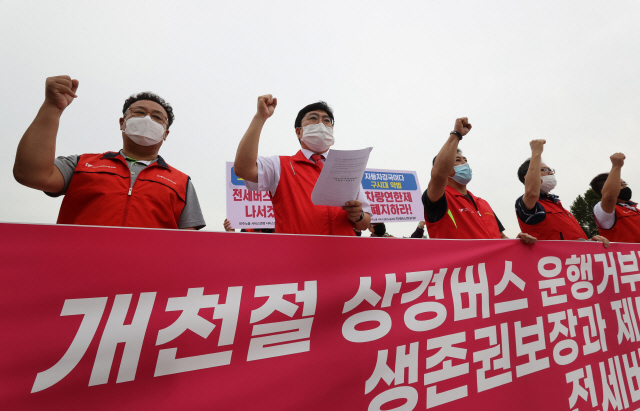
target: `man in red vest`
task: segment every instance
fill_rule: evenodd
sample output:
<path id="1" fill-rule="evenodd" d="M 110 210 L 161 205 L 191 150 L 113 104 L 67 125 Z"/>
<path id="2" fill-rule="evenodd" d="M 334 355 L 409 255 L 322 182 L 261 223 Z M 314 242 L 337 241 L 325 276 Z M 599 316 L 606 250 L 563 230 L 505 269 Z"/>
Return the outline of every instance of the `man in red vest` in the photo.
<path id="1" fill-rule="evenodd" d="M 45 100 L 34 120 L 23 136 L 19 144 L 14 165 L 14 177 L 21 184 L 42 191 L 53 198 L 65 194 L 56 223 L 67 224 L 185 229 L 199 229 L 205 226 L 197 197 L 189 176 L 170 166 L 157 153 L 167 137 L 174 118 L 172 107 L 158 96 L 147 92 L 134 95 L 125 101 L 120 125 L 124 147 L 118 152 L 76 155 L 55 158 L 55 148 L 60 118 L 63 112 L 76 97 L 79 81 L 66 76 L 49 77 L 46 82 Z"/>
<path id="2" fill-rule="evenodd" d="M 234 165 L 234 171 L 237 176 L 245 180 L 245 185 L 251 190 L 270 190 L 276 222 L 275 233 L 283 233 L 356 236 L 354 229 L 363 230 L 369 226 L 371 215 L 370 205 L 360 190 L 355 199 L 347 202 L 341 207 L 317 206 L 311 200 L 311 194 L 322 169 L 329 148 L 334 142 L 333 136 L 334 118 L 332 110 L 326 103 L 320 102 L 309 105 L 300 110 L 294 124 L 296 135 L 302 149 L 292 156 L 276 156 L 266 157 L 258 156 L 258 148 L 261 131 L 267 119 L 273 115 L 278 100 L 271 95 L 265 95 L 258 98 L 257 111 L 248 129 L 239 144 Z"/>
<path id="3" fill-rule="evenodd" d="M 550 191 L 556 186 L 555 171 L 542 162 L 541 157 L 546 140 L 540 139 L 529 142 L 533 155 L 521 165 L 518 171 L 518 177 L 525 186 L 525 193 L 516 200 L 515 208 L 521 230 L 526 231 L 540 240 L 588 240 L 581 226 L 572 214 L 562 206 L 558 196 L 551 194 Z M 594 236 L 591 240 L 603 242 L 605 247 L 609 247 L 609 241 L 601 236 Z"/>
<path id="4" fill-rule="evenodd" d="M 636 203 L 631 201 L 631 190 L 625 181 L 621 179 L 621 169 L 624 165 L 625 155 L 621 153 L 615 153 L 610 158 L 612 165 L 611 172 L 600 174 L 593 179 L 590 184 L 593 190 L 602 198 L 594 207 L 594 216 L 600 233 L 611 241 L 622 242 L 640 243 L 640 212 Z"/>
<path id="5" fill-rule="evenodd" d="M 507 238 L 501 223 L 487 202 L 467 191 L 467 184 L 471 181 L 472 173 L 466 159 L 458 148 L 459 141 L 469 132 L 472 126 L 466 117 L 456 119 L 454 129 L 433 162 L 430 182 L 422 198 L 425 211 L 425 220 L 430 238 L 465 239 L 494 239 Z M 519 233 L 517 237 L 524 243 L 534 243 L 537 239 L 525 233 Z"/>

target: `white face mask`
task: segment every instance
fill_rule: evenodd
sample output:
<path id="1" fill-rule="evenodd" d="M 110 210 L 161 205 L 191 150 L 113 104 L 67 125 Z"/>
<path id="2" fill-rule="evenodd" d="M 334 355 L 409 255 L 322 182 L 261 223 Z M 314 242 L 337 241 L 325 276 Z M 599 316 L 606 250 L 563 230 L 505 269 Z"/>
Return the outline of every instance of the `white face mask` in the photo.
<path id="1" fill-rule="evenodd" d="M 302 136 L 301 141 L 305 143 L 310 150 L 318 153 L 322 153 L 326 151 L 334 144 L 333 129 L 321 123 L 316 124 L 310 124 L 302 128 Z"/>
<path id="2" fill-rule="evenodd" d="M 164 127 L 160 124 L 153 120 L 149 115 L 144 117 L 131 117 L 126 121 L 124 133 L 133 141 L 137 144 L 143 146 L 149 146 L 157 144 L 162 141 L 165 131 Z"/>
<path id="3" fill-rule="evenodd" d="M 556 175 L 549 175 L 545 176 L 542 176 L 541 179 L 542 179 L 541 188 L 540 188 L 542 192 L 548 193 L 556 187 L 557 183 L 555 176 Z"/>

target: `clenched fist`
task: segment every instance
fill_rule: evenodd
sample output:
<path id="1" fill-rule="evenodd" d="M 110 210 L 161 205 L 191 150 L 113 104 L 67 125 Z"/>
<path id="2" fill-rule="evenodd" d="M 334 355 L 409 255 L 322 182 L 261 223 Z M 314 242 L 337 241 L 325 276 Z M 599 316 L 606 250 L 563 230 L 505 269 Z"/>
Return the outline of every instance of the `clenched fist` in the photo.
<path id="1" fill-rule="evenodd" d="M 472 127 L 472 125 L 468 122 L 468 118 L 464 117 L 456 119 L 456 120 L 454 128 L 454 131 L 460 132 L 462 136 L 464 136 L 469 132 Z"/>
<path id="2" fill-rule="evenodd" d="M 542 139 L 531 140 L 530 145 L 533 154 L 542 153 L 544 148 L 544 144 L 546 143 L 546 140 Z"/>
<path id="3" fill-rule="evenodd" d="M 45 96 L 45 104 L 53 106 L 62 111 L 77 97 L 76 92 L 78 88 L 79 84 L 78 80 L 63 75 L 63 76 L 48 77 L 46 81 Z"/>
<path id="4" fill-rule="evenodd" d="M 621 167 L 624 165 L 625 155 L 622 153 L 616 153 L 609 157 L 611 161 L 613 166 Z"/>
<path id="5" fill-rule="evenodd" d="M 257 108 L 257 116 L 265 120 L 272 116 L 274 112 L 277 105 L 277 98 L 275 98 L 270 94 L 269 94 L 258 97 Z"/>

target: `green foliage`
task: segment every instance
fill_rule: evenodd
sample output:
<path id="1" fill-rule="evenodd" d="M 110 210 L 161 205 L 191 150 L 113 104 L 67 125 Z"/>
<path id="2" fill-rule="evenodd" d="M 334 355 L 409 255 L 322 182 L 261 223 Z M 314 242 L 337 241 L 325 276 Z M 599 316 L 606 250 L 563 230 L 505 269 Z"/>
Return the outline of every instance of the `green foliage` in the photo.
<path id="1" fill-rule="evenodd" d="M 600 200 L 597 194 L 590 188 L 585 192 L 584 196 L 580 195 L 575 199 L 570 208 L 571 213 L 573 214 L 589 238 L 599 234 L 593 215 L 593 208 Z"/>

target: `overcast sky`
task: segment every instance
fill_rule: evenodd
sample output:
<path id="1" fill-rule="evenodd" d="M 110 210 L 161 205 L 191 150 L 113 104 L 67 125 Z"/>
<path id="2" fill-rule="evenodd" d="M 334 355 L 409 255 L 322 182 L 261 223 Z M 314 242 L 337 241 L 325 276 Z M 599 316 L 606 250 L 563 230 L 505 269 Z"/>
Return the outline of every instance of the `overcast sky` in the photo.
<path id="1" fill-rule="evenodd" d="M 621 175 L 640 199 L 640 177 L 638 115 L 640 88 L 640 3 L 636 1 L 396 1 L 338 1 L 310 2 L 290 1 L 68 1 L 0 0 L 0 111 L 3 125 L 0 146 L 0 181 L 4 194 L 0 203 L 0 222 L 54 223 L 61 201 L 20 185 L 11 176 L 17 143 L 42 104 L 46 77 L 65 74 L 79 80 L 78 97 L 63 114 L 57 140 L 57 156 L 118 150 L 123 145 L 118 122 L 124 100 L 132 93 L 151 90 L 173 104 L 176 120 L 160 153 L 169 163 L 192 177 L 209 230 L 221 231 L 225 213 L 225 161 L 233 161 L 238 143 L 255 112 L 257 96 L 270 93 L 278 98 L 277 110 L 262 132 L 260 155 L 292 155 L 299 149 L 293 125 L 297 112 L 306 104 L 325 99 L 335 110 L 335 149 L 352 149 L 374 146 L 368 167 L 417 171 L 422 189 L 427 189 L 432 159 L 447 138 L 457 116 L 467 116 L 474 127 L 460 145 L 474 172 L 468 189 L 491 204 L 512 238 L 519 230 L 513 202 L 524 192 L 515 171 L 530 154 L 529 140 L 547 138 L 543 160 L 557 171 L 558 186 L 555 190 L 567 210 L 576 196 L 585 192 L 593 175 L 610 170 L 610 155 L 621 150 L 628 157 Z M 414 223 L 393 223 L 387 229 L 395 236 L 410 236 Z"/>

